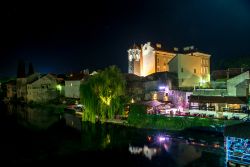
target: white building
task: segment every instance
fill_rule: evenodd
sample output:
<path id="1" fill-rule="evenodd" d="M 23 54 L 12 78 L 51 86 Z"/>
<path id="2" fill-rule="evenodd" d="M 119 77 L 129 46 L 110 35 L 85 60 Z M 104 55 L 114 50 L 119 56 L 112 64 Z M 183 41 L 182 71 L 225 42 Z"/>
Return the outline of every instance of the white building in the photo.
<path id="1" fill-rule="evenodd" d="M 80 73 L 81 74 L 74 74 L 67 79 L 65 81 L 65 97 L 72 98 L 80 98 L 80 87 L 81 85 L 85 80 L 87 76 L 88 75 L 84 74 Z"/>

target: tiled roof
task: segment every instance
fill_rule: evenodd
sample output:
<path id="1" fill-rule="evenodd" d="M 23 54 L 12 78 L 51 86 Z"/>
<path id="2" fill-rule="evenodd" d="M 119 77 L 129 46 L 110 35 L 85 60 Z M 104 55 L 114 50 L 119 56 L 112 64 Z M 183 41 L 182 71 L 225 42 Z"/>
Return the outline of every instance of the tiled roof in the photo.
<path id="1" fill-rule="evenodd" d="M 81 80 L 86 79 L 90 76 L 83 73 L 79 73 L 77 74 L 73 74 L 66 78 L 65 80 Z"/>

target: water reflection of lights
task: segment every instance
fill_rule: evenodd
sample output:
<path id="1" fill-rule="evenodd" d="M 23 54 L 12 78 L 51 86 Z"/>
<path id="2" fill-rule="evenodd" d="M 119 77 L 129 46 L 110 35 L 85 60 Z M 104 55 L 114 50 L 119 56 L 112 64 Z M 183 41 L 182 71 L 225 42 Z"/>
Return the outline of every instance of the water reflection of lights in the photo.
<path id="1" fill-rule="evenodd" d="M 169 145 L 165 144 L 163 145 L 166 152 L 167 151 L 169 150 Z"/>
<path id="2" fill-rule="evenodd" d="M 153 156 L 157 154 L 157 148 L 149 148 L 148 146 L 144 145 L 144 147 L 135 147 L 130 145 L 129 148 L 129 152 L 132 154 L 141 154 L 141 153 L 150 160 L 151 160 Z"/>
<path id="3" fill-rule="evenodd" d="M 171 137 L 163 135 L 159 135 L 158 137 L 157 135 L 157 139 L 159 143 L 167 142 L 171 139 L 169 138 Z"/>
<path id="4" fill-rule="evenodd" d="M 238 164 L 241 164 L 242 166 L 246 164 L 249 165 L 250 163 L 250 140 L 248 139 L 232 137 L 226 137 L 226 157 L 227 163 L 231 163 L 231 166 Z M 234 164 L 235 163 L 237 164 Z"/>
<path id="5" fill-rule="evenodd" d="M 150 143 L 152 141 L 152 137 L 151 136 L 147 136 L 147 139 Z"/>

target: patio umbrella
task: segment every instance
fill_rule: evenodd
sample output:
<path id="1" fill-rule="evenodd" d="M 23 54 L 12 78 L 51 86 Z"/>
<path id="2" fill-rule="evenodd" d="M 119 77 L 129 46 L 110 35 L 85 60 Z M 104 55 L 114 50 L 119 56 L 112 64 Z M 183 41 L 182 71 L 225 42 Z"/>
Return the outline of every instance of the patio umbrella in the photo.
<path id="1" fill-rule="evenodd" d="M 163 103 L 162 103 L 156 100 L 152 100 L 152 101 L 143 102 L 144 105 L 146 105 L 154 107 L 158 106 L 162 104 L 165 104 Z"/>

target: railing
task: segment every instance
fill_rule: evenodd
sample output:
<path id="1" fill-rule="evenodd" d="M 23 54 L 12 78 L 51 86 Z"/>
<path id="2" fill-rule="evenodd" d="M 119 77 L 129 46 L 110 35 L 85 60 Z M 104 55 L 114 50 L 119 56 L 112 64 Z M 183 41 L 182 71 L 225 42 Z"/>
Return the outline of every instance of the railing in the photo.
<path id="1" fill-rule="evenodd" d="M 227 95 L 227 90 L 225 89 L 197 89 L 193 91 L 193 95 L 208 96 L 216 96 Z"/>
<path id="2" fill-rule="evenodd" d="M 190 106 L 189 109 L 193 109 L 202 110 L 215 111 L 215 106 Z"/>

